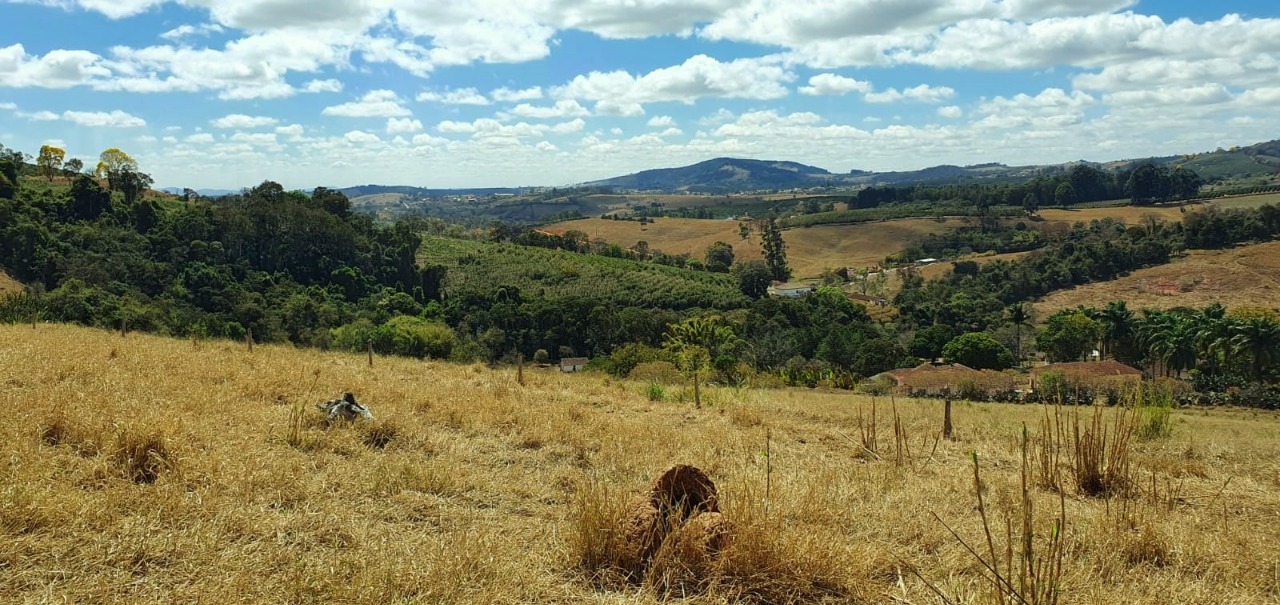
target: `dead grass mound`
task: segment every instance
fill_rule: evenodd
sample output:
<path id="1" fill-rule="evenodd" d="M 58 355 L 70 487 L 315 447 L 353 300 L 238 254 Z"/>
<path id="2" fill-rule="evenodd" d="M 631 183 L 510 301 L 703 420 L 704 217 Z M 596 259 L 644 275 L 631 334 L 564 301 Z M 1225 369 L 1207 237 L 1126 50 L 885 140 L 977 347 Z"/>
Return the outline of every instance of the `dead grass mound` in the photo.
<path id="1" fill-rule="evenodd" d="M 111 457 L 126 478 L 134 483 L 143 484 L 155 483 L 162 473 L 173 468 L 175 460 L 167 439 L 163 432 L 153 430 L 139 431 L 132 431 L 125 429 L 118 433 Z"/>

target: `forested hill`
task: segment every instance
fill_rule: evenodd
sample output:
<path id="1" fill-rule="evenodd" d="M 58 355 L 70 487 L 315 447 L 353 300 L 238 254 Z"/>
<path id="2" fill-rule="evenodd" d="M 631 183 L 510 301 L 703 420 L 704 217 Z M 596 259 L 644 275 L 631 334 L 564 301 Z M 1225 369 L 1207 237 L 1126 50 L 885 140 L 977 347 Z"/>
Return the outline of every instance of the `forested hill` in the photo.
<path id="1" fill-rule="evenodd" d="M 834 175 L 823 169 L 791 162 L 727 158 L 717 158 L 685 167 L 648 170 L 629 175 L 593 182 L 587 185 L 624 189 L 701 192 L 728 192 L 789 189 L 815 186 L 828 181 Z"/>

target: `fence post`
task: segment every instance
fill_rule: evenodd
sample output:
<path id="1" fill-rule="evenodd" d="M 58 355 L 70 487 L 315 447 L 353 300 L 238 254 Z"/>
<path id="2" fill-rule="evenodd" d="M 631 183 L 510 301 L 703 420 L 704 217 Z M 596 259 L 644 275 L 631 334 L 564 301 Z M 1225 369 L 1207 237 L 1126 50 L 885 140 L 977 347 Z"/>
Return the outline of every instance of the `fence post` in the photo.
<path id="1" fill-rule="evenodd" d="M 517 381 L 520 386 L 524 386 L 523 370 L 524 364 L 524 357 L 522 353 L 517 353 Z"/>
<path id="2" fill-rule="evenodd" d="M 369 340 L 367 346 L 368 363 L 369 367 L 373 367 L 373 345 L 372 340 Z"/>

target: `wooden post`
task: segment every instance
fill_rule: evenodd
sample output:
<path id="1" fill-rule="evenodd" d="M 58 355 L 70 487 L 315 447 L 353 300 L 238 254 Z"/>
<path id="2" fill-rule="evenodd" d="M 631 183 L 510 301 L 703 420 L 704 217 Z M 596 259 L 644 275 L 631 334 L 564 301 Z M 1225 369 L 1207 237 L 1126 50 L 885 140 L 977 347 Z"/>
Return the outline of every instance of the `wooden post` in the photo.
<path id="1" fill-rule="evenodd" d="M 120 333 L 121 337 L 125 337 L 127 333 L 127 321 L 125 318 L 121 318 Z"/>
<path id="2" fill-rule="evenodd" d="M 253 353 L 253 346 L 254 342 L 251 328 L 247 330 L 246 340 L 248 352 Z"/>
<path id="3" fill-rule="evenodd" d="M 373 367 L 373 344 L 371 339 L 367 344 L 368 363 L 369 367 Z"/>
<path id="4" fill-rule="evenodd" d="M 701 408 L 700 394 L 699 383 L 699 376 L 697 371 L 695 370 L 693 377 L 695 396 L 695 407 L 699 409 Z"/>
<path id="5" fill-rule="evenodd" d="M 766 488 L 765 507 L 766 515 L 768 514 L 771 495 L 771 474 L 772 470 L 771 461 L 771 429 L 767 428 L 766 431 Z"/>
<path id="6" fill-rule="evenodd" d="M 952 400 L 949 389 L 945 397 L 943 437 L 951 440 L 953 436 L 953 429 L 951 413 L 952 407 Z"/>
<path id="7" fill-rule="evenodd" d="M 523 371 L 524 362 L 524 358 L 522 353 L 517 353 L 517 381 L 520 386 L 524 386 Z"/>

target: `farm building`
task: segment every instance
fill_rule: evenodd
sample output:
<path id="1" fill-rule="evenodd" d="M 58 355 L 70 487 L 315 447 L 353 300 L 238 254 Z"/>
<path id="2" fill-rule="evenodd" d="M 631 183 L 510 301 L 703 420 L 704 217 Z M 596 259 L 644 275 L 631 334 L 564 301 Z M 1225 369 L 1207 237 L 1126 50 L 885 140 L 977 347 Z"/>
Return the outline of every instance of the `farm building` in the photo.
<path id="1" fill-rule="evenodd" d="M 801 298 L 808 295 L 816 290 L 816 286 L 812 284 L 796 282 L 790 283 L 780 283 L 770 286 L 767 291 L 769 295 L 774 296 L 796 298 Z"/>
<path id="2" fill-rule="evenodd" d="M 1010 375 L 989 370 L 976 370 L 960 364 L 944 364 L 924 363 L 917 367 L 893 370 L 880 375 L 892 377 L 896 384 L 895 391 L 900 394 L 916 396 L 938 396 L 968 388 L 990 393 L 1013 390 L 1016 386 L 1016 379 Z"/>
<path id="3" fill-rule="evenodd" d="M 589 360 L 585 357 L 577 357 L 573 358 L 562 358 L 560 361 L 560 367 L 561 371 L 566 373 L 582 371 L 585 368 Z"/>
<path id="4" fill-rule="evenodd" d="M 852 301 L 857 303 L 861 303 L 868 306 L 879 306 L 883 307 L 888 305 L 888 300 L 883 297 L 879 297 L 858 293 L 846 293 L 847 298 Z"/>

